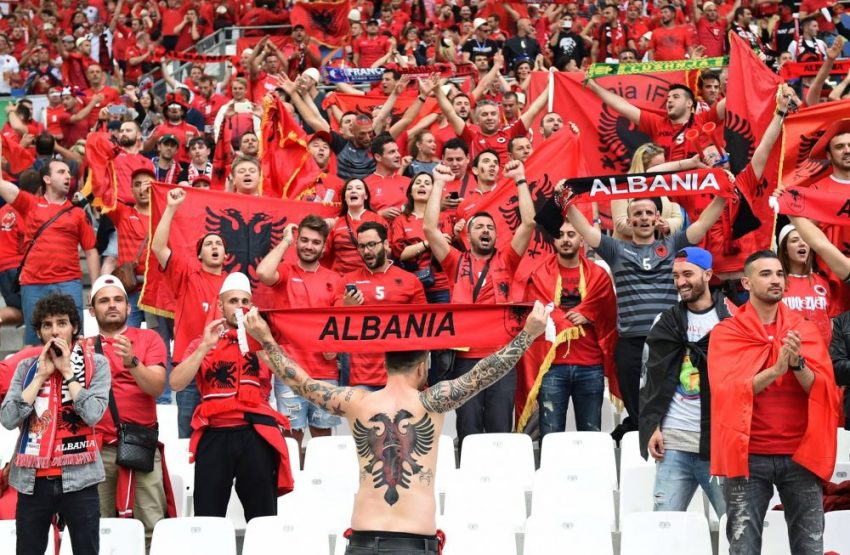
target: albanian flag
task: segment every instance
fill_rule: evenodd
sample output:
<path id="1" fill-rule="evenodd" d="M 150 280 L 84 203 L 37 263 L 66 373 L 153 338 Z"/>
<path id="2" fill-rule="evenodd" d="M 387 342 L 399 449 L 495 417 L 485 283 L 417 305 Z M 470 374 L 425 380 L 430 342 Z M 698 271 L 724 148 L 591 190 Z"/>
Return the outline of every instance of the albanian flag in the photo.
<path id="1" fill-rule="evenodd" d="M 388 100 L 387 96 L 370 94 L 366 95 L 350 94 L 336 92 L 327 96 L 323 104 L 323 109 L 328 110 L 330 106 L 337 106 L 343 113 L 350 112 L 366 115 L 371 118 L 376 108 L 383 106 Z M 416 93 L 411 89 L 398 96 L 389 118 L 389 122 L 394 122 L 400 118 L 417 97 Z M 411 125 L 413 125 L 426 115 L 440 110 L 434 98 L 428 97 Z M 334 118 L 330 118 L 331 128 L 339 132 L 339 122 Z"/>
<path id="2" fill-rule="evenodd" d="M 791 216 L 798 216 L 808 218 L 821 224 L 827 224 L 837 226 L 850 226 L 850 200 L 846 194 L 838 194 L 833 191 L 807 187 L 788 187 L 783 190 L 781 195 L 775 200 L 779 213 Z"/>
<path id="3" fill-rule="evenodd" d="M 198 239 L 206 233 L 218 233 L 224 241 L 227 253 L 224 266 L 225 272 L 239 271 L 247 275 L 252 283 L 255 305 L 266 308 L 277 308 L 280 303 L 273 297 L 269 288 L 260 284 L 256 277 L 256 266 L 269 251 L 281 240 L 284 229 L 290 223 L 299 223 L 308 213 L 330 218 L 338 213 L 338 209 L 317 203 L 290 201 L 200 189 L 187 190 L 188 197 L 175 214 L 170 230 L 169 245 L 172 251 L 181 250 L 191 259 L 196 259 L 195 245 Z M 173 315 L 174 296 L 181 293 L 171 291 L 155 257 L 148 248 L 147 271 L 139 305 L 146 310 L 163 315 Z M 151 190 L 151 212 L 149 236 L 152 237 L 166 207 L 166 195 L 173 185 L 155 183 Z"/>
<path id="4" fill-rule="evenodd" d="M 94 195 L 93 206 L 101 208 L 103 213 L 107 213 L 115 209 L 118 198 L 118 181 L 114 161 L 119 152 L 120 148 L 112 142 L 111 134 L 103 132 L 93 132 L 88 134 L 86 140 L 84 160 L 85 165 L 88 170 L 88 176 L 81 191 L 84 196 Z"/>
<path id="5" fill-rule="evenodd" d="M 523 328 L 532 304 L 435 304 L 413 305 L 378 305 L 276 310 L 264 311 L 276 336 L 304 352 L 330 351 L 335 352 L 377 353 L 389 351 L 418 350 L 435 350 L 459 347 L 479 348 L 496 350 L 508 344 Z"/>
<path id="6" fill-rule="evenodd" d="M 350 0 L 327 0 L 323 1 L 297 2 L 292 8 L 290 14 L 290 21 L 293 26 L 302 25 L 312 38 L 324 46 L 333 47 L 339 47 L 348 43 L 350 39 L 350 25 L 348 19 L 348 15 L 351 9 Z"/>
<path id="7" fill-rule="evenodd" d="M 781 181 L 784 186 L 795 186 L 806 187 L 829 175 L 831 171 L 831 164 L 826 159 L 810 159 L 810 152 L 830 124 L 839 119 L 850 118 L 850 99 L 826 103 L 802 108 L 795 114 L 789 114 L 784 123 L 783 144 L 783 153 L 781 165 Z"/>
<path id="8" fill-rule="evenodd" d="M 278 97 L 274 95 L 267 95 L 264 99 L 264 112 L 261 125 L 260 157 L 262 168 L 264 195 L 279 198 L 293 198 L 298 196 L 298 191 L 290 189 L 310 156 L 307 150 L 306 135 L 303 129 L 295 120 Z"/>

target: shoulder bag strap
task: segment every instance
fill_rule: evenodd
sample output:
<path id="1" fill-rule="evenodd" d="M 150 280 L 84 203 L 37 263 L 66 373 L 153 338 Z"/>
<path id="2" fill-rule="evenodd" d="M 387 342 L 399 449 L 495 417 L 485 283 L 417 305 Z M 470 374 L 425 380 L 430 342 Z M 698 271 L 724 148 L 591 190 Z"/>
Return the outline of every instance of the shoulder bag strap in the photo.
<path id="1" fill-rule="evenodd" d="M 29 255 L 37 240 L 46 228 L 55 222 L 59 217 L 75 208 L 75 204 L 71 204 L 56 213 L 36 230 L 31 240 L 24 253 L 18 268 L 18 275 L 19 277 L 24 267 L 24 265 Z"/>
<path id="2" fill-rule="evenodd" d="M 482 271 L 474 286 L 472 294 L 472 302 L 475 303 L 482 287 L 486 280 L 490 265 L 494 253 L 487 261 L 482 269 Z M 471 254 L 469 255 L 470 271 L 469 278 L 471 284 L 473 281 L 473 263 Z"/>
<path id="3" fill-rule="evenodd" d="M 116 428 L 116 432 L 120 432 L 120 419 L 112 387 L 110 385 L 109 398 L 109 408 L 114 424 Z M 98 335 L 95 340 L 95 353 L 105 356 L 103 351 L 101 337 Z"/>

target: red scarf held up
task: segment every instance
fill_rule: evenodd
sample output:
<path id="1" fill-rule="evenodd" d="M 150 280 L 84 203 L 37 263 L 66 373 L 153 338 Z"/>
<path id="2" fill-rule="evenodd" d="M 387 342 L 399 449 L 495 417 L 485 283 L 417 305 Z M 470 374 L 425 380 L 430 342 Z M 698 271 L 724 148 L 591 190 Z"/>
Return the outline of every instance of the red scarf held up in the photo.
<path id="1" fill-rule="evenodd" d="M 567 180 L 566 185 L 570 189 L 575 200 L 579 202 L 600 202 L 619 199 L 646 198 L 655 198 L 661 196 L 675 197 L 708 194 L 730 198 L 735 197 L 734 184 L 723 169 L 699 169 L 686 171 L 637 174 L 609 175 L 576 178 Z"/>
<path id="2" fill-rule="evenodd" d="M 789 330 L 797 330 L 802 338 L 801 353 L 815 376 L 808 398 L 808 420 L 805 433 L 792 459 L 827 482 L 831 478 L 835 463 L 839 396 L 828 351 L 815 325 L 779 302 L 776 317 L 776 331 L 773 341 L 769 340 L 763 324 L 751 304 L 747 303 L 739 309 L 736 315 L 721 322 L 713 328 L 709 342 L 708 369 L 712 392 L 711 413 L 711 475 L 731 477 L 749 476 L 748 460 L 753 404 L 753 381 L 756 374 L 775 363 L 784 338 Z"/>

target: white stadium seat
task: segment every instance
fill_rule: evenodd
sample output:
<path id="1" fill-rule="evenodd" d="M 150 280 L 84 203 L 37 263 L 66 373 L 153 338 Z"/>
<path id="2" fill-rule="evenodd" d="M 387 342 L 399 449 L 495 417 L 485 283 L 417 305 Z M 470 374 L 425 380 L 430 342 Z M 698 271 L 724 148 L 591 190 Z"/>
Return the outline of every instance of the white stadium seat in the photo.
<path id="1" fill-rule="evenodd" d="M 593 473 L 590 468 L 578 471 L 545 469 L 541 469 L 536 472 L 532 500 L 531 515 L 536 517 L 557 518 L 569 518 L 580 516 L 597 519 L 607 525 L 610 531 L 616 530 L 616 520 L 613 495 L 608 477 L 601 473 Z"/>
<path id="2" fill-rule="evenodd" d="M 214 517 L 187 517 L 161 520 L 155 526 L 151 543 L 150 555 L 236 555 L 236 539 L 235 532 L 232 522 L 226 518 Z"/>
<path id="3" fill-rule="evenodd" d="M 145 555 L 145 533 L 144 526 L 141 521 L 135 519 L 121 518 L 100 518 L 100 553 L 112 555 Z M 60 549 L 60 555 L 73 555 L 69 531 L 67 527 L 63 534 Z"/>
<path id="4" fill-rule="evenodd" d="M 352 484 L 355 489 L 359 483 L 359 472 L 353 436 L 326 436 L 313 438 L 307 442 L 304 460 L 304 474 L 312 477 L 335 476 L 344 475 Z"/>
<path id="5" fill-rule="evenodd" d="M 16 552 L 16 524 L 14 520 L 0 520 L 0 554 L 12 554 Z M 45 555 L 55 555 L 55 538 L 54 540 L 55 530 L 51 527 L 49 533 L 47 547 L 45 551 Z"/>
<path id="6" fill-rule="evenodd" d="M 466 436 L 461 450 L 460 471 L 468 473 L 476 473 L 484 475 L 508 476 L 513 480 L 521 483 L 525 491 L 530 491 L 533 485 L 535 468 L 533 446 L 529 435 L 516 433 L 485 433 Z"/>
<path id="7" fill-rule="evenodd" d="M 168 405 L 161 404 L 157 404 L 156 407 L 159 435 L 159 440 L 167 445 L 172 440 L 178 440 L 177 406 L 172 404 Z"/>
<path id="8" fill-rule="evenodd" d="M 447 518 L 442 520 L 439 527 L 446 533 L 446 542 L 442 555 L 517 555 L 516 537 L 513 531 L 493 524 L 488 517 L 477 518 L 478 515 L 468 515 L 464 518 Z"/>
<path id="9" fill-rule="evenodd" d="M 833 551 L 840 554 L 850 554 L 850 510 L 845 510 L 841 511 L 833 511 L 825 513 L 824 552 Z"/>
<path id="10" fill-rule="evenodd" d="M 542 441 L 540 460 L 540 469 L 576 472 L 580 469 L 592 469 L 597 473 L 607 476 L 613 491 L 618 488 L 614 442 L 609 433 L 599 432 L 564 432 L 547 434 Z"/>
<path id="11" fill-rule="evenodd" d="M 839 428 L 837 430 L 837 449 L 836 456 L 838 462 L 850 462 L 850 430 Z"/>
<path id="12" fill-rule="evenodd" d="M 444 516 L 451 521 L 473 517 L 480 523 L 510 530 L 518 533 L 522 531 L 527 517 L 524 491 L 519 482 L 499 475 L 480 475 L 459 469 L 451 488 L 446 494 Z"/>
<path id="13" fill-rule="evenodd" d="M 622 524 L 626 516 L 632 513 L 653 511 L 654 505 L 654 498 L 653 494 L 656 468 L 652 466 L 625 467 L 621 471 L 621 479 L 619 503 L 619 517 L 622 530 Z"/>
<path id="14" fill-rule="evenodd" d="M 577 516 L 560 518 L 532 515 L 526 522 L 523 547 L 523 555 L 551 555 L 555 553 L 562 555 L 613 555 L 612 539 L 610 530 L 603 520 L 594 516 Z"/>
<path id="15" fill-rule="evenodd" d="M 840 462 L 836 464 L 832 476 L 830 480 L 833 483 L 838 484 L 845 481 L 850 480 L 850 462 Z"/>
<path id="16" fill-rule="evenodd" d="M 684 553 L 691 555 L 712 555 L 711 539 L 707 519 L 702 515 L 690 512 L 646 512 L 629 514 L 623 519 L 620 555 L 678 555 Z"/>
<path id="17" fill-rule="evenodd" d="M 247 525 L 242 551 L 242 555 L 265 555 L 285 549 L 285 552 L 301 555 L 328 555 L 330 547 L 329 537 L 326 531 L 317 525 L 316 518 L 311 522 L 305 519 L 294 522 L 279 516 L 255 517 Z"/>

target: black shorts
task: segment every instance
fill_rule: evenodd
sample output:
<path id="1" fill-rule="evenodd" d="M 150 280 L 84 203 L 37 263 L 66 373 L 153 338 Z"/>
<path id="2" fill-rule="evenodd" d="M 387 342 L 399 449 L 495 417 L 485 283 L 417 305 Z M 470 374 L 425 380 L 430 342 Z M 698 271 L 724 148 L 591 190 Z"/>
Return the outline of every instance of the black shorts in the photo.
<path id="1" fill-rule="evenodd" d="M 15 288 L 15 282 L 17 278 L 18 269 L 14 268 L 6 271 L 0 272 L 0 293 L 4 299 L 6 306 L 22 310 L 22 302 L 20 292 L 20 290 Z"/>

